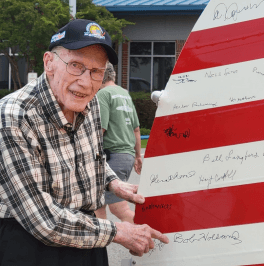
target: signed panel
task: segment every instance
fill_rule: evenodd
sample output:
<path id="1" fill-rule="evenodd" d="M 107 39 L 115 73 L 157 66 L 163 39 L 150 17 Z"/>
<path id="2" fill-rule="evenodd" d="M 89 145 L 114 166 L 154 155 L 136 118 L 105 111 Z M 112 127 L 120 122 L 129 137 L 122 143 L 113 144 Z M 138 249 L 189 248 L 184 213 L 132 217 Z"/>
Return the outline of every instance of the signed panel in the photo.
<path id="1" fill-rule="evenodd" d="M 141 224 L 146 223 L 167 235 L 171 241 L 166 246 L 155 239 L 155 248 L 141 258 L 134 258 L 137 265 L 215 266 L 264 265 L 264 86 L 264 0 L 240 0 L 235 2 L 230 0 L 211 0 L 192 31 L 183 49 L 165 89 L 161 96 L 145 154 L 139 190 L 146 198 L 146 203 L 136 206 L 135 222 Z"/>

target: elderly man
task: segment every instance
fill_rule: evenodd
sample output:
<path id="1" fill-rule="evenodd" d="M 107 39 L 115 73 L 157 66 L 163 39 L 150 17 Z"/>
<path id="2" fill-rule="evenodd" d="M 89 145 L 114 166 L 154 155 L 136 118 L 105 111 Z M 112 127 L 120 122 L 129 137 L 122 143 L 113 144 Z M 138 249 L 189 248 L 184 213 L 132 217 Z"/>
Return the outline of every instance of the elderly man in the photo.
<path id="1" fill-rule="evenodd" d="M 74 20 L 62 28 L 52 37 L 49 51 L 44 54 L 44 73 L 39 77 L 34 85 L 30 84 L 0 101 L 1 116 L 0 123 L 0 266 L 9 266 L 94 265 L 109 265 L 105 247 L 112 242 L 118 243 L 129 249 L 132 254 L 141 256 L 154 247 L 152 237 L 168 243 L 167 237 L 146 225 L 133 225 L 129 223 L 114 223 L 108 220 L 95 218 L 94 211 L 104 205 L 104 190 L 110 190 L 118 196 L 132 202 L 144 203 L 143 196 L 136 194 L 137 186 L 122 182 L 108 166 L 103 155 L 102 142 L 102 134 L 98 103 L 95 96 L 101 85 L 107 60 L 115 64 L 118 60 L 111 46 L 111 40 L 106 31 L 94 22 L 86 20 Z"/>

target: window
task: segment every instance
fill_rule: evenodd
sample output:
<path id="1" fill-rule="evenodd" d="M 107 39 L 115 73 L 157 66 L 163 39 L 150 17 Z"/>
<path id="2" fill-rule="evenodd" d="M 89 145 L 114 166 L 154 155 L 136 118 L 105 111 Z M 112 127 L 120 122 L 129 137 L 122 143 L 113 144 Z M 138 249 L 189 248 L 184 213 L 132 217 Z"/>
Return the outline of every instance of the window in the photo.
<path id="1" fill-rule="evenodd" d="M 164 89 L 173 69 L 175 62 L 175 42 L 130 42 L 130 74 L 129 91 L 141 91 L 150 92 L 156 90 L 162 90 Z"/>

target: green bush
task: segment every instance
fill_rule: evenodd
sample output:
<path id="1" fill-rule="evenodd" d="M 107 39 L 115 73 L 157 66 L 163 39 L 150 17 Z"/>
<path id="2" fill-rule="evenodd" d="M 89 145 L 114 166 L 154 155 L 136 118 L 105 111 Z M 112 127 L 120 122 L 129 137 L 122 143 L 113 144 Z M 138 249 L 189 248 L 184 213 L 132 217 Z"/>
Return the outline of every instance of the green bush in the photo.
<path id="1" fill-rule="evenodd" d="M 142 128 L 148 129 L 150 130 L 152 126 L 154 120 L 157 107 L 155 103 L 152 102 L 150 93 L 138 92 L 130 92 L 131 97 L 135 106 L 139 120 L 141 129 Z"/>
<path id="2" fill-rule="evenodd" d="M 130 97 L 131 95 L 132 100 L 141 99 L 146 99 L 146 100 L 150 99 L 151 95 L 151 93 L 139 92 L 130 92 Z"/>
<path id="3" fill-rule="evenodd" d="M 142 128 L 140 128 L 140 131 L 141 135 L 150 135 L 150 129 Z"/>
<path id="4" fill-rule="evenodd" d="M 10 91 L 7 89 L 0 89 L 0 99 L 13 92 L 13 90 L 10 90 Z"/>

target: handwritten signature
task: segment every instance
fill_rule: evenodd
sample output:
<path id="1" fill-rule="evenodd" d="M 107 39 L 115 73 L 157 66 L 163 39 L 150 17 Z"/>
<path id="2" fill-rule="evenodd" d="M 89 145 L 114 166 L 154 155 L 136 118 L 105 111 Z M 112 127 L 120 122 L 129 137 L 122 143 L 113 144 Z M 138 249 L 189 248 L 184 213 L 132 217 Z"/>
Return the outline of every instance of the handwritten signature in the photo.
<path id="1" fill-rule="evenodd" d="M 264 0 L 260 0 L 262 1 L 258 1 L 258 3 L 252 4 L 251 3 L 241 8 L 239 8 L 238 4 L 234 2 L 229 6 L 227 6 L 223 3 L 218 4 L 215 9 L 214 11 L 213 20 L 219 19 L 223 19 L 225 21 L 231 19 L 233 19 L 235 22 L 237 19 L 238 14 L 239 14 L 245 11 L 252 10 L 253 8 L 257 9 L 264 1 Z"/>
<path id="2" fill-rule="evenodd" d="M 180 105 L 174 104 L 173 109 L 173 110 L 177 109 L 181 109 L 189 107 L 189 105 L 183 105 L 185 104 Z"/>
<path id="3" fill-rule="evenodd" d="M 183 132 L 177 132 L 177 128 L 174 129 L 174 125 L 172 125 L 172 126 L 164 130 L 164 131 L 168 138 L 169 137 L 176 137 L 178 139 L 182 137 L 185 138 L 189 138 L 190 136 L 190 129 L 187 130 Z"/>
<path id="4" fill-rule="evenodd" d="M 236 98 L 230 97 L 229 101 L 230 100 L 232 102 L 238 102 L 249 101 L 256 98 L 256 96 L 245 96 L 240 98 Z"/>
<path id="5" fill-rule="evenodd" d="M 257 152 L 255 153 L 248 153 L 248 151 L 245 152 L 247 153 L 243 156 L 239 155 L 234 155 L 232 154 L 234 153 L 232 149 L 226 157 L 225 156 L 226 161 L 229 161 L 230 159 L 233 160 L 237 160 L 241 162 L 241 164 L 245 161 L 243 160 L 247 160 L 249 158 L 258 158 L 259 156 Z"/>
<path id="6" fill-rule="evenodd" d="M 177 80 L 175 79 L 172 80 L 175 81 L 176 84 L 181 84 L 193 82 L 197 82 L 197 80 L 193 80 L 188 78 L 182 78 L 178 79 Z"/>
<path id="7" fill-rule="evenodd" d="M 189 178 L 193 177 L 196 173 L 195 171 L 191 171 L 186 174 L 180 174 L 177 172 L 173 175 L 171 175 L 164 179 L 160 179 L 158 175 L 152 174 L 150 177 L 150 185 L 155 184 L 153 183 L 157 184 L 162 183 L 167 183 L 176 179 L 178 180 L 182 179 Z"/>
<path id="8" fill-rule="evenodd" d="M 172 204 L 151 204 L 153 203 L 149 204 L 148 206 L 144 206 L 142 207 L 142 211 L 144 212 L 148 210 L 159 209 L 171 210 Z"/>
<path id="9" fill-rule="evenodd" d="M 205 74 L 205 78 L 210 78 L 221 77 L 223 73 L 223 76 L 227 76 L 233 74 L 237 74 L 238 72 L 238 70 L 231 70 L 228 68 L 224 68 L 226 69 L 222 72 L 223 71 L 215 72 L 211 72 L 213 71 L 207 72 Z"/>
<path id="10" fill-rule="evenodd" d="M 228 170 L 222 174 L 217 174 L 209 176 L 210 177 L 199 176 L 199 184 L 206 182 L 207 183 L 207 187 L 209 190 L 209 186 L 212 184 L 213 180 L 215 182 L 224 181 L 228 179 L 234 180 L 233 179 L 236 173 L 236 170 Z"/>
<path id="11" fill-rule="evenodd" d="M 253 72 L 254 72 L 263 76 L 264 76 L 264 73 L 263 73 L 259 71 L 258 71 L 257 67 L 255 67 L 253 68 Z"/>
<path id="12" fill-rule="evenodd" d="M 217 102 L 215 103 L 201 103 L 193 102 L 192 107 L 200 107 L 209 106 L 216 107 L 217 106 Z"/>
<path id="13" fill-rule="evenodd" d="M 174 242 L 181 244 L 191 244 L 195 242 L 206 241 L 204 242 L 211 241 L 224 240 L 228 239 L 234 240 L 234 243 L 231 245 L 234 245 L 242 243 L 242 240 L 238 238 L 240 237 L 240 236 L 238 231 L 235 231 L 231 234 L 226 234 L 212 233 L 214 234 L 207 233 L 203 233 L 196 235 L 197 234 L 192 234 L 192 236 L 187 238 L 184 238 L 182 234 L 178 233 L 177 232 L 174 236 Z"/>
<path id="14" fill-rule="evenodd" d="M 207 162 L 211 162 L 213 163 L 218 162 L 222 162 L 232 160 L 236 160 L 240 162 L 241 164 L 246 160 L 250 158 L 251 158 L 255 159 L 259 157 L 258 153 L 256 152 L 251 153 L 247 151 L 246 152 L 246 153 L 242 155 L 240 154 L 234 154 L 234 150 L 230 150 L 228 154 L 225 156 L 222 154 L 221 154 L 214 156 L 209 155 L 211 154 L 206 154 L 203 159 L 203 163 Z"/>
<path id="15" fill-rule="evenodd" d="M 153 252 L 158 251 L 156 250 L 161 251 L 162 251 L 163 247 L 164 249 L 165 244 L 162 242 L 158 240 L 155 239 L 153 240 L 155 245 L 153 249 L 152 249 L 148 252 L 149 256 L 151 256 Z"/>

